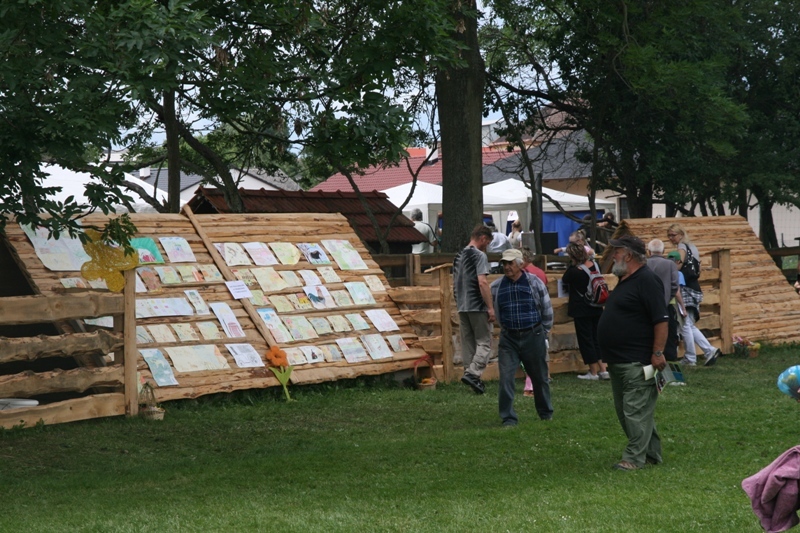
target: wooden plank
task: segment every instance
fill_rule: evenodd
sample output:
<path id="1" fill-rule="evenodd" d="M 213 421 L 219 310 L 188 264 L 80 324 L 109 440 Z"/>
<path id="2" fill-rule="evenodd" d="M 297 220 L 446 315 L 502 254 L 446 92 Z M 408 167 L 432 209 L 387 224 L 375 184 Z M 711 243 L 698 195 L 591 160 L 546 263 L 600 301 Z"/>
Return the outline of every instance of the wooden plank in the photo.
<path id="1" fill-rule="evenodd" d="M 28 398 L 44 394 L 70 392 L 83 392 L 93 387 L 119 387 L 123 385 L 124 371 L 121 366 L 111 366 L 98 368 L 80 368 L 69 370 L 56 370 L 38 373 L 28 371 L 12 375 L 0 376 L 0 397 L 11 397 Z"/>
<path id="2" fill-rule="evenodd" d="M 402 310 L 401 313 L 403 317 L 411 324 L 426 325 L 441 325 L 444 313 L 439 309 L 420 309 L 418 310 Z"/>
<path id="3" fill-rule="evenodd" d="M 90 292 L 60 296 L 29 296 L 9 297 L 0 299 L 0 324 L 5 325 L 16 325 L 37 323 L 89 317 L 97 317 L 123 313 L 123 302 L 122 295 L 108 293 Z"/>
<path id="4" fill-rule="evenodd" d="M 451 322 L 451 315 L 454 310 L 451 306 L 451 302 L 453 294 L 452 289 L 452 281 L 451 268 L 441 268 L 437 270 L 438 280 L 438 287 L 440 294 L 439 304 L 440 308 L 441 346 L 443 371 L 443 379 L 445 383 L 449 383 L 453 381 L 457 378 L 453 364 L 454 354 L 454 349 L 452 337 L 453 333 Z"/>
<path id="5" fill-rule="evenodd" d="M 125 271 L 124 304 L 125 311 L 123 321 L 123 330 L 124 346 L 121 353 L 122 357 L 115 362 L 123 367 L 123 391 L 125 399 L 125 411 L 128 416 L 137 416 L 139 408 L 137 366 L 138 352 L 137 348 L 136 317 L 135 270 Z"/>
<path id="6" fill-rule="evenodd" d="M 720 275 L 718 296 L 719 298 L 719 308 L 720 334 L 722 341 L 722 353 L 729 354 L 733 352 L 733 318 L 731 302 L 731 277 L 730 254 L 730 250 L 721 250 L 713 255 L 713 260 L 714 266 L 718 268 Z"/>
<path id="7" fill-rule="evenodd" d="M 67 334 L 54 336 L 40 335 L 36 337 L 10 338 L 0 337 L 0 363 L 26 360 L 30 361 L 42 358 L 58 356 L 64 356 L 68 357 L 80 354 L 107 354 L 122 346 L 123 340 L 121 335 L 112 333 L 105 330 L 100 330 L 89 333 Z"/>
<path id="8" fill-rule="evenodd" d="M 125 414 L 124 397 L 123 393 L 107 393 L 63 401 L 35 407 L 0 411 L 0 426 L 9 429 L 16 426 L 32 427 L 41 422 L 45 424 L 54 424 L 70 422 L 81 420 L 121 415 Z"/>
<path id="9" fill-rule="evenodd" d="M 387 290 L 388 295 L 395 303 L 404 304 L 436 304 L 440 303 L 439 287 L 398 287 Z"/>

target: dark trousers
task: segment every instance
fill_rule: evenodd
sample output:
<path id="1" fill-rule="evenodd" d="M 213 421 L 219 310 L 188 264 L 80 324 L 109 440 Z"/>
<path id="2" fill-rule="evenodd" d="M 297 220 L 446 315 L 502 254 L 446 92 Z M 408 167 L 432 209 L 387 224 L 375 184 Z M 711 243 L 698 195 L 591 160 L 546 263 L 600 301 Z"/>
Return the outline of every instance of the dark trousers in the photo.
<path id="1" fill-rule="evenodd" d="M 515 394 L 515 375 L 521 363 L 532 380 L 534 388 L 534 402 L 539 418 L 546 419 L 552 418 L 553 410 L 550 398 L 550 386 L 548 382 L 548 367 L 546 359 L 546 352 L 544 328 L 540 324 L 534 327 L 532 331 L 518 335 L 505 330 L 501 331 L 498 354 L 499 376 L 499 413 L 503 422 L 516 423 L 518 419 L 513 406 Z"/>
<path id="2" fill-rule="evenodd" d="M 665 359 L 668 361 L 677 361 L 678 345 L 678 326 L 677 311 L 673 305 L 668 305 L 668 314 L 669 318 L 668 323 L 668 335 L 664 350 Z"/>
<path id="3" fill-rule="evenodd" d="M 597 363 L 602 359 L 597 341 L 597 328 L 600 316 L 594 317 L 575 317 L 574 320 L 575 331 L 579 349 L 583 360 L 586 365 Z"/>

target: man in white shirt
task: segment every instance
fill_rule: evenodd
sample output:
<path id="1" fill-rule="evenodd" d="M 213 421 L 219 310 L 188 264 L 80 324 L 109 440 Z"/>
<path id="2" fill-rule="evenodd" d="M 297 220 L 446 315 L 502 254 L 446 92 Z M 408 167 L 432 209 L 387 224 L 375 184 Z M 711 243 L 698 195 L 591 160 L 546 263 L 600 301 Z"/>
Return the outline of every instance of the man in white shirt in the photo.
<path id="1" fill-rule="evenodd" d="M 413 209 L 411 216 L 411 220 L 414 221 L 414 228 L 418 231 L 426 238 L 426 241 L 418 244 L 412 245 L 412 254 L 421 254 L 434 253 L 437 240 L 433 228 L 428 224 L 422 221 L 422 213 L 420 209 Z"/>

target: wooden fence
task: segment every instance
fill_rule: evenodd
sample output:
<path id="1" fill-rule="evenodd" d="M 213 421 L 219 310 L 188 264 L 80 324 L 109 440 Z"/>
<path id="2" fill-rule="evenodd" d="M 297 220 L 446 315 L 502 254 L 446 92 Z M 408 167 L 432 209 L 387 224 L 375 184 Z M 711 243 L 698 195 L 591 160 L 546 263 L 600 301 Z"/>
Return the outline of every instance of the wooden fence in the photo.
<path id="1" fill-rule="evenodd" d="M 417 331 L 423 349 L 433 356 L 438 377 L 447 382 L 459 380 L 462 370 L 455 365 L 457 348 L 458 318 L 452 292 L 451 264 L 443 264 L 432 268 L 425 272 L 417 272 L 418 256 L 401 256 L 392 257 L 392 263 L 407 264 L 412 268 L 413 278 L 419 284 L 411 286 L 397 286 L 389 291 L 389 295 L 398 305 L 404 317 Z M 701 317 L 696 327 L 709 333 L 709 341 L 727 354 L 732 352 L 733 318 L 731 314 L 731 271 L 729 250 L 720 250 L 711 254 L 712 266 L 701 271 L 700 281 L 704 294 L 704 300 L 701 306 Z M 550 373 L 581 372 L 586 369 L 579 352 L 572 319 L 567 314 L 567 297 L 557 298 L 559 281 L 562 271 L 548 271 L 548 290 L 551 296 L 554 313 L 554 323 L 550 336 Z M 496 362 L 492 362 L 484 375 L 484 379 L 495 379 L 497 375 Z M 617 278 L 609 273 L 606 280 L 612 289 L 616 286 Z M 495 328 L 495 355 L 499 328 Z M 381 256 L 382 266 L 387 264 L 387 256 Z M 490 281 L 497 279 L 500 275 L 490 275 Z M 679 354 L 683 353 L 682 345 Z"/>
<path id="2" fill-rule="evenodd" d="M 114 319 L 114 331 L 82 332 L 51 336 L 0 338 L 0 397 L 27 399 L 51 395 L 59 396 L 80 394 L 90 391 L 88 395 L 66 399 L 33 407 L 23 407 L 0 411 L 0 427 L 31 426 L 41 423 L 51 424 L 126 414 L 132 416 L 138 414 L 138 389 L 136 365 L 135 306 L 135 284 L 132 270 L 126 273 L 126 288 L 124 294 L 94 293 L 66 294 L 62 296 L 21 296 L 0 299 L 0 325 L 17 325 L 43 323 L 112 315 Z M 4 368 L 13 368 L 21 362 L 30 362 L 56 357 L 80 357 L 88 355 L 105 355 L 113 352 L 113 363 L 97 368 L 82 367 L 66 370 L 4 372 Z"/>

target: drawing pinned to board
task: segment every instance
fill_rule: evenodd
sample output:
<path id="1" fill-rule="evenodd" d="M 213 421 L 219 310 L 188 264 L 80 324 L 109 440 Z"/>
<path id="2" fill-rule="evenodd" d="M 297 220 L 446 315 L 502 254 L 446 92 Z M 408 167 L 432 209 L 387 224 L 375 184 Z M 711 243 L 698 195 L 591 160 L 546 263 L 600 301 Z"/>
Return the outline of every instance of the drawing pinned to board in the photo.
<path id="1" fill-rule="evenodd" d="M 331 315 L 327 317 L 335 332 L 345 332 L 352 331 L 352 327 L 346 318 L 340 315 Z"/>
<path id="2" fill-rule="evenodd" d="M 362 330 L 369 330 L 370 328 L 369 324 L 366 321 L 361 315 L 357 313 L 347 314 L 345 316 L 350 322 L 355 330 L 359 331 Z"/>
<path id="3" fill-rule="evenodd" d="M 392 353 L 383 338 L 380 334 L 370 334 L 366 335 L 362 335 L 361 340 L 366 347 L 373 360 L 385 359 L 393 357 Z"/>
<path id="4" fill-rule="evenodd" d="M 342 360 L 342 355 L 338 347 L 333 345 L 322 345 L 318 347 L 322 352 L 326 362 L 338 362 Z"/>
<path id="5" fill-rule="evenodd" d="M 149 264 L 161 264 L 165 263 L 156 243 L 151 237 L 139 237 L 137 238 L 130 239 L 130 246 L 138 251 L 139 263 L 144 265 Z"/>
<path id="6" fill-rule="evenodd" d="M 105 280 L 101 278 L 102 279 L 92 279 L 88 280 L 89 286 L 93 289 L 103 289 L 108 290 L 108 286 L 106 281 Z"/>
<path id="7" fill-rule="evenodd" d="M 211 340 L 222 339 L 223 337 L 215 322 L 207 321 L 194 323 L 202 336 L 204 340 Z"/>
<path id="8" fill-rule="evenodd" d="M 86 289 L 90 288 L 86 281 L 82 278 L 76 277 L 69 277 L 67 278 L 61 278 L 60 282 L 64 288 L 70 289 L 75 288 Z"/>
<path id="9" fill-rule="evenodd" d="M 317 309 L 328 309 L 337 307 L 335 302 L 332 296 L 324 286 L 318 285 L 317 286 L 307 287 L 303 287 L 304 292 L 314 308 Z"/>
<path id="10" fill-rule="evenodd" d="M 302 278 L 305 286 L 312 286 L 323 285 L 320 279 L 314 271 L 308 270 L 299 270 L 298 273 Z"/>
<path id="11" fill-rule="evenodd" d="M 330 293 L 335 302 L 338 307 L 344 307 L 353 306 L 354 304 L 348 292 L 345 290 L 331 290 Z"/>
<path id="12" fill-rule="evenodd" d="M 283 242 L 269 242 L 269 246 L 283 265 L 294 265 L 298 263 L 301 257 L 301 253 L 294 244 Z"/>
<path id="13" fill-rule="evenodd" d="M 296 366 L 306 364 L 307 360 L 304 353 L 298 348 L 287 348 L 283 351 L 285 351 L 288 362 L 290 366 Z"/>
<path id="14" fill-rule="evenodd" d="M 238 266 L 248 266 L 252 264 L 246 252 L 239 243 L 226 242 L 224 243 L 215 243 L 214 246 L 220 254 L 225 262 L 229 267 Z"/>
<path id="15" fill-rule="evenodd" d="M 250 270 L 258 282 L 261 288 L 265 292 L 273 292 L 285 289 L 289 286 L 284 279 L 273 267 L 262 267 L 252 269 Z"/>
<path id="16" fill-rule="evenodd" d="M 182 237 L 160 237 L 159 240 L 172 263 L 186 262 L 193 263 L 197 262 L 191 247 L 186 239 Z"/>
<path id="17" fill-rule="evenodd" d="M 348 338 L 337 339 L 336 342 L 342 353 L 345 359 L 349 363 L 368 362 L 370 359 L 363 347 L 357 338 L 346 337 Z"/>
<path id="18" fill-rule="evenodd" d="M 299 287 L 303 286 L 303 283 L 294 271 L 282 271 L 279 273 L 289 287 Z"/>
<path id="19" fill-rule="evenodd" d="M 222 275 L 218 269 L 215 265 L 207 264 L 202 264 L 197 267 L 201 273 L 203 277 L 205 282 L 220 282 L 225 281 Z"/>
<path id="20" fill-rule="evenodd" d="M 295 308 L 286 296 L 280 295 L 274 295 L 269 297 L 269 301 L 276 311 L 280 313 L 293 312 Z"/>
<path id="21" fill-rule="evenodd" d="M 181 277 L 175 269 L 171 266 L 157 266 L 153 267 L 160 279 L 162 284 L 166 285 L 171 284 L 178 284 L 182 283 Z"/>
<path id="22" fill-rule="evenodd" d="M 251 269 L 245 268 L 238 269 L 230 269 L 236 278 L 244 283 L 249 288 L 258 288 L 260 285 L 254 274 Z"/>
<path id="23" fill-rule="evenodd" d="M 229 338 L 244 337 L 245 335 L 241 326 L 233 312 L 226 302 L 214 302 L 208 305 L 210 307 L 221 324 L 226 334 Z"/>
<path id="24" fill-rule="evenodd" d="M 145 293 L 147 292 L 147 288 L 146 286 L 137 272 L 136 274 L 135 272 L 135 292 L 138 293 Z"/>
<path id="25" fill-rule="evenodd" d="M 171 325 L 175 333 L 177 334 L 179 341 L 184 342 L 199 341 L 201 340 L 199 334 L 194 329 L 191 324 L 185 323 L 175 323 Z"/>
<path id="26" fill-rule="evenodd" d="M 386 337 L 386 338 L 394 352 L 400 352 L 409 351 L 409 348 L 401 335 L 390 335 Z"/>
<path id="27" fill-rule="evenodd" d="M 308 319 L 314 329 L 318 335 L 323 335 L 333 333 L 330 323 L 323 317 L 309 317 Z"/>
<path id="28" fill-rule="evenodd" d="M 144 326 L 138 326 L 137 324 L 136 329 L 137 344 L 150 344 L 155 342 L 151 335 L 149 334 Z"/>
<path id="29" fill-rule="evenodd" d="M 371 309 L 364 312 L 372 322 L 376 329 L 381 332 L 396 331 L 400 329 L 394 320 L 385 309 Z"/>
<path id="30" fill-rule="evenodd" d="M 162 291 L 161 284 L 158 274 L 150 267 L 138 267 L 136 270 L 146 288 L 147 292 L 151 292 L 153 293 Z"/>
<path id="31" fill-rule="evenodd" d="M 175 268 L 184 282 L 189 283 L 203 282 L 204 280 L 203 276 L 196 266 L 188 265 L 177 265 L 173 268 Z"/>
<path id="32" fill-rule="evenodd" d="M 192 289 L 190 290 L 185 290 L 184 292 L 186 295 L 189 302 L 191 303 L 195 310 L 196 314 L 201 315 L 208 315 L 212 313 L 204 300 L 198 290 Z"/>
<path id="33" fill-rule="evenodd" d="M 251 289 L 251 295 L 250 302 L 255 306 L 266 306 L 271 305 L 270 302 L 262 290 Z"/>
<path id="34" fill-rule="evenodd" d="M 326 283 L 341 283 L 341 279 L 332 267 L 326 266 L 318 267 L 318 271 Z"/>
<path id="35" fill-rule="evenodd" d="M 269 308 L 257 309 L 257 312 L 266 326 L 267 326 L 276 342 L 281 343 L 290 342 L 294 340 L 292 335 L 273 309 Z"/>
<path id="36" fill-rule="evenodd" d="M 327 265 L 331 263 L 327 256 L 319 244 L 313 243 L 299 243 L 297 246 L 302 252 L 309 263 L 316 265 Z"/>
<path id="37" fill-rule="evenodd" d="M 230 366 L 225 358 L 220 352 L 216 345 L 195 345 L 187 346 L 169 347 L 165 349 L 171 360 L 175 369 L 180 372 L 194 372 L 208 370 L 217 370 L 230 369 Z"/>
<path id="38" fill-rule="evenodd" d="M 179 384 L 175 377 L 171 367 L 161 350 L 155 348 L 153 349 L 140 349 L 139 352 L 147 364 L 155 381 L 158 386 L 174 386 Z"/>
<path id="39" fill-rule="evenodd" d="M 295 340 L 306 340 L 318 338 L 318 335 L 307 319 L 303 316 L 285 316 L 282 320 Z"/>
<path id="40" fill-rule="evenodd" d="M 352 297 L 355 305 L 372 305 L 376 303 L 369 289 L 364 282 L 345 282 L 345 286 Z"/>
<path id="41" fill-rule="evenodd" d="M 156 343 L 173 343 L 177 341 L 171 330 L 168 325 L 164 324 L 155 324 L 147 326 L 150 333 L 152 337 Z"/>
<path id="42" fill-rule="evenodd" d="M 243 247 L 249 254 L 255 264 L 259 266 L 268 266 L 278 264 L 278 260 L 266 244 L 261 242 L 249 242 L 247 243 L 243 243 Z"/>
<path id="43" fill-rule="evenodd" d="M 249 344 L 224 344 L 233 357 L 238 367 L 245 368 L 264 367 L 265 365 L 261 356 L 253 346 Z"/>
<path id="44" fill-rule="evenodd" d="M 192 307 L 185 298 L 162 298 L 158 299 L 136 299 L 136 318 L 162 317 L 165 316 L 190 316 L 194 315 L 194 311 Z"/>
<path id="45" fill-rule="evenodd" d="M 323 240 L 322 244 L 331 254 L 336 262 L 342 270 L 366 270 L 368 267 L 358 252 L 348 240 Z"/>
<path id="46" fill-rule="evenodd" d="M 314 346 L 302 346 L 300 348 L 306 358 L 307 362 L 311 364 L 316 363 L 320 363 L 325 361 L 324 353 L 318 347 Z"/>
<path id="47" fill-rule="evenodd" d="M 287 298 L 296 306 L 298 310 L 312 310 L 314 307 L 305 293 L 298 293 L 294 295 L 287 295 Z"/>
<path id="48" fill-rule="evenodd" d="M 364 279 L 367 285 L 372 292 L 386 292 L 386 289 L 379 277 L 375 275 L 365 275 Z"/>

